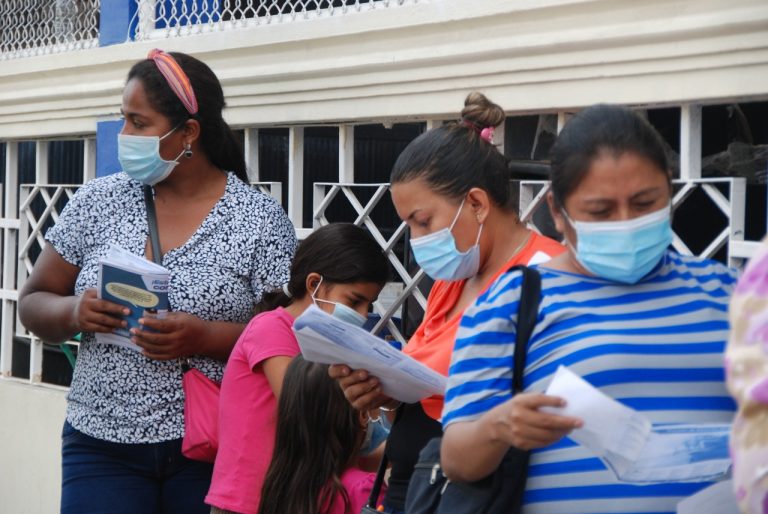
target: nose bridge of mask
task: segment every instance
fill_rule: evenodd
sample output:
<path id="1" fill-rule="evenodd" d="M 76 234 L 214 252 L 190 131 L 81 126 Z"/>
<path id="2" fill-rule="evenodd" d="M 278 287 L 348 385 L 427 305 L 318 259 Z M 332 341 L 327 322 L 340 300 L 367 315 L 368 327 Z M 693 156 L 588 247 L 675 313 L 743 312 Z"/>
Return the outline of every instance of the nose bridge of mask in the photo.
<path id="1" fill-rule="evenodd" d="M 335 317 L 353 325 L 361 327 L 365 324 L 367 318 L 350 307 L 342 303 L 316 298 L 316 294 L 323 281 L 324 277 L 321 276 L 321 280 L 315 288 L 311 296 L 312 299 L 315 304 L 318 302 L 330 304 L 334 306 L 332 314 Z"/>

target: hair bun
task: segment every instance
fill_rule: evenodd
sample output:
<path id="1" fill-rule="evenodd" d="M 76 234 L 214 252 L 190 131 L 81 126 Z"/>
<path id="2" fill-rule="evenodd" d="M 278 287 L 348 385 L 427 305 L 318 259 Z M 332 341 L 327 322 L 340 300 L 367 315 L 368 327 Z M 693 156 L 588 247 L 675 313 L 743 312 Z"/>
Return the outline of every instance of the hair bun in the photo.
<path id="1" fill-rule="evenodd" d="M 502 124 L 506 117 L 503 109 L 498 105 L 489 100 L 484 94 L 475 91 L 468 94 L 464 103 L 464 107 L 461 112 L 462 119 L 470 122 L 481 129 L 488 127 L 496 127 Z"/>

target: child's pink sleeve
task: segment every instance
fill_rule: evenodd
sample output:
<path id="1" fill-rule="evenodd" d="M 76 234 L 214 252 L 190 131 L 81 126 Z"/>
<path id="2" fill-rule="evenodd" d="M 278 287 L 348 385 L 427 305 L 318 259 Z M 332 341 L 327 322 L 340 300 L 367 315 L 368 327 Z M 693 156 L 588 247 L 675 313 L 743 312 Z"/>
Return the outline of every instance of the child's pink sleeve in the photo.
<path id="1" fill-rule="evenodd" d="M 249 367 L 253 369 L 267 359 L 278 356 L 294 357 L 301 352 L 292 329 L 293 318 L 287 313 L 281 309 L 264 314 L 259 317 L 256 323 L 249 324 L 242 336 L 245 340 L 243 346 Z"/>

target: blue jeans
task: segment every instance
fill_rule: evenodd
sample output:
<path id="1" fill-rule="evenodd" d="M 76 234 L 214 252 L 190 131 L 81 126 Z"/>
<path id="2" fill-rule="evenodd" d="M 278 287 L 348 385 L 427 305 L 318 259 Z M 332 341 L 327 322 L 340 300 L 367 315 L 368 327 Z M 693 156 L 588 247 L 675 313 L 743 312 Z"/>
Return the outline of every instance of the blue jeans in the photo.
<path id="1" fill-rule="evenodd" d="M 181 454 L 181 440 L 147 444 L 128 444 L 114 443 L 94 438 L 81 433 L 65 422 L 62 434 L 62 483 L 61 514 L 208 514 L 211 508 L 203 503 L 211 481 L 213 465 L 188 459 Z"/>

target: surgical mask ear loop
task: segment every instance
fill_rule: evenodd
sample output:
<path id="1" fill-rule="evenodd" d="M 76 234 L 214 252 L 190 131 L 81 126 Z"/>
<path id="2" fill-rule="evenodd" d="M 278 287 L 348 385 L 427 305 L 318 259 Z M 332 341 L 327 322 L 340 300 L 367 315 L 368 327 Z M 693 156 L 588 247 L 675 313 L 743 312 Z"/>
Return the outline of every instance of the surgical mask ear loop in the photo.
<path id="1" fill-rule="evenodd" d="M 462 200 L 459 209 L 456 214 L 449 228 L 449 233 L 450 231 L 452 235 L 452 231 L 456 223 L 464 205 L 466 200 L 466 195 Z M 483 227 L 483 223 L 479 222 L 479 219 L 477 220 L 480 225 L 476 240 L 473 247 L 478 245 L 481 235 Z"/>
<path id="2" fill-rule="evenodd" d="M 179 158 L 184 155 L 188 158 L 192 157 L 192 152 L 188 144 L 175 158 L 170 161 L 173 162 L 178 162 Z M 184 123 L 181 123 L 174 127 L 168 132 L 159 138 L 159 141 L 161 141 L 174 132 Z M 158 146 L 158 155 L 159 153 L 159 144 Z M 162 156 L 159 157 L 162 159 Z"/>
<path id="3" fill-rule="evenodd" d="M 323 278 L 322 274 L 320 280 L 317 285 L 314 289 L 311 295 L 313 302 L 314 303 L 316 304 L 316 294 L 319 289 L 319 288 L 323 281 L 324 277 Z"/>

